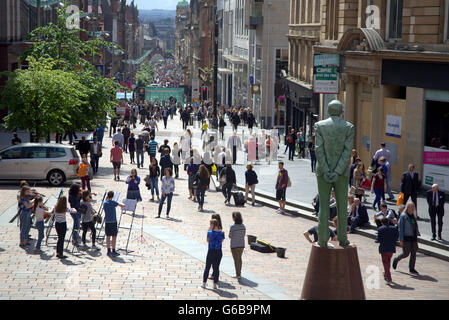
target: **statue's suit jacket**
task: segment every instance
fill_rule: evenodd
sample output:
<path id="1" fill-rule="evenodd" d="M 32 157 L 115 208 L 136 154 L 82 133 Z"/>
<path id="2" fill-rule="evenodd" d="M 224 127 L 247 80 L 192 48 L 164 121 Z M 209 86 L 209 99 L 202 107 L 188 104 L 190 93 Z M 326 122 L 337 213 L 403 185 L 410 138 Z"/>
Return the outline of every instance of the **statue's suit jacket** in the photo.
<path id="1" fill-rule="evenodd" d="M 339 175 L 349 176 L 349 161 L 354 141 L 354 126 L 350 123 L 336 116 L 320 121 L 315 124 L 315 148 L 317 160 L 316 173 L 318 177 L 322 176 L 329 171 L 334 172 Z"/>

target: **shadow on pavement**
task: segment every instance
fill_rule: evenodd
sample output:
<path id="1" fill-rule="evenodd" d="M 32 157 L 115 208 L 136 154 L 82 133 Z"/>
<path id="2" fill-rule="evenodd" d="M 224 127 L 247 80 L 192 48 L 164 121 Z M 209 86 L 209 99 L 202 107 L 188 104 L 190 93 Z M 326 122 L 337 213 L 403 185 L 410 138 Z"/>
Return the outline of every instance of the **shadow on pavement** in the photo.
<path id="1" fill-rule="evenodd" d="M 208 213 L 213 214 L 216 212 L 213 210 L 209 210 L 203 209 L 203 213 Z"/>
<path id="2" fill-rule="evenodd" d="M 390 288 L 398 290 L 415 290 L 414 288 L 398 284 L 399 283 L 393 282 L 389 285 Z"/>
<path id="3" fill-rule="evenodd" d="M 232 285 L 228 283 L 220 281 L 219 284 L 219 288 L 222 289 L 235 289 L 235 286 Z"/>
<path id="4" fill-rule="evenodd" d="M 5 249 L 1 248 L 0 249 L 0 253 L 5 251 Z"/>
<path id="5" fill-rule="evenodd" d="M 256 283 L 250 280 L 243 277 L 238 280 L 239 284 L 253 288 L 258 286 L 258 283 Z"/>
<path id="6" fill-rule="evenodd" d="M 419 275 L 417 276 L 413 276 L 414 279 L 433 282 L 438 282 L 438 280 L 430 276 L 426 275 Z"/>
<path id="7" fill-rule="evenodd" d="M 238 298 L 238 296 L 236 294 L 219 289 L 205 288 L 205 290 L 209 290 L 216 293 L 221 297 L 228 298 Z"/>
<path id="8" fill-rule="evenodd" d="M 134 260 L 125 261 L 123 258 L 115 256 L 116 257 L 112 256 L 107 256 L 109 257 L 111 261 L 123 264 L 129 263 L 133 263 L 136 261 Z"/>
<path id="9" fill-rule="evenodd" d="M 67 266 L 75 266 L 84 265 L 84 263 L 85 262 L 75 263 L 72 261 L 66 258 L 67 259 L 60 259 L 61 263 Z"/>
<path id="10" fill-rule="evenodd" d="M 427 281 L 434 282 L 438 282 L 438 280 L 430 276 L 426 275 L 414 275 L 406 272 L 398 271 L 400 273 L 411 276 L 413 279 Z"/>

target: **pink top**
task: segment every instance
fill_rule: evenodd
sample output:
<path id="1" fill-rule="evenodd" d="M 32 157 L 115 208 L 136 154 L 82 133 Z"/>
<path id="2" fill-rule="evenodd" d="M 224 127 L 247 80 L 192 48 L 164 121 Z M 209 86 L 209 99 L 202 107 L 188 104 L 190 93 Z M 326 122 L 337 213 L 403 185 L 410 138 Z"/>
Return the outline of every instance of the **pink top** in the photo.
<path id="1" fill-rule="evenodd" d="M 121 147 L 116 146 L 112 148 L 111 149 L 110 153 L 111 151 L 112 161 L 115 162 L 121 162 L 122 156 L 123 151 Z"/>

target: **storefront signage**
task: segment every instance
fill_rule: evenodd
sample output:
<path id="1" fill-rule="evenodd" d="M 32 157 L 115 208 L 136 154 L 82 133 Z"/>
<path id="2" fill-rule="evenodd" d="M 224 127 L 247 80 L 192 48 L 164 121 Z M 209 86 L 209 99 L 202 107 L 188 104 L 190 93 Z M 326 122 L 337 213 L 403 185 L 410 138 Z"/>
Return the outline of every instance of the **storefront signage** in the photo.
<path id="1" fill-rule="evenodd" d="M 449 191 L 449 150 L 448 150 L 426 146 L 424 148 L 423 173 L 425 184 L 430 187 L 434 183 L 438 184 L 440 189 L 443 191 Z"/>
<path id="2" fill-rule="evenodd" d="M 340 55 L 336 54 L 320 54 L 318 55 L 314 55 L 314 66 L 339 66 L 340 64 Z"/>
<path id="3" fill-rule="evenodd" d="M 401 137 L 402 121 L 402 117 L 398 116 L 391 115 L 387 115 L 386 118 L 386 135 L 389 136 L 399 138 Z"/>
<path id="4" fill-rule="evenodd" d="M 434 152 L 436 151 L 424 151 L 424 164 L 441 165 L 449 166 L 449 151 L 445 150 Z"/>
<path id="5" fill-rule="evenodd" d="M 325 54 L 323 55 L 314 55 L 314 84 L 313 93 L 333 94 L 339 93 L 338 84 L 338 78 L 340 62 L 340 56 L 337 54 Z"/>

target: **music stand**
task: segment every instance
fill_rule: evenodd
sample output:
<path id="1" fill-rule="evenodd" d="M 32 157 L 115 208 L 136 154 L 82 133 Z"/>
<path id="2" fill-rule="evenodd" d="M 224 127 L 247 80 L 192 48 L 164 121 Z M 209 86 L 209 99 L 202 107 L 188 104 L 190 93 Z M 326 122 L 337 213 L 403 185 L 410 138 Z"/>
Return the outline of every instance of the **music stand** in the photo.
<path id="1" fill-rule="evenodd" d="M 55 222 L 55 215 L 53 212 L 50 217 L 51 218 L 48 218 L 46 222 L 48 222 L 46 238 L 46 245 L 48 245 L 48 240 L 50 236 L 51 232 Z M 63 196 L 63 190 L 61 187 L 60 192 L 58 196 L 57 199 L 58 201 L 60 197 Z"/>
<path id="2" fill-rule="evenodd" d="M 122 208 L 120 217 L 118 225 L 118 229 L 129 229 L 127 241 L 126 248 L 125 250 L 121 249 L 117 249 L 119 250 L 126 251 L 126 253 L 133 252 L 128 250 L 129 241 L 132 230 L 134 217 L 135 217 L 135 212 L 137 204 L 137 200 L 133 199 L 123 199 L 123 204 L 125 204 L 125 208 Z M 132 218 L 130 227 L 124 227 L 120 226 L 121 220 L 123 215 L 128 213 L 126 212 L 130 212 Z"/>
<path id="3" fill-rule="evenodd" d="M 136 237 L 133 241 L 138 241 L 142 244 L 143 243 L 147 243 L 147 242 L 144 236 L 143 237 L 143 232 L 144 216 L 144 211 L 145 207 L 143 205 L 142 212 L 142 217 L 141 228 L 141 232 L 140 237 Z"/>

